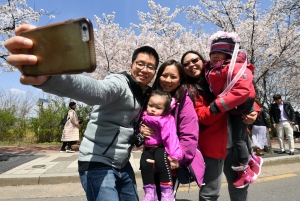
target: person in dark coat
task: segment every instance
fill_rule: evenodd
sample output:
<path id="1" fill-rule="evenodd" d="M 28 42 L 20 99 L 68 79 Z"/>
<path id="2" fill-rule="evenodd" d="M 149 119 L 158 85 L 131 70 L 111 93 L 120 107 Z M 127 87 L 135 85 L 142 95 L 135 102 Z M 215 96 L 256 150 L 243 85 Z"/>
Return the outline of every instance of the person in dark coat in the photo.
<path id="1" fill-rule="evenodd" d="M 292 125 L 296 124 L 295 123 L 295 113 L 290 103 L 286 101 L 283 101 L 280 94 L 273 95 L 273 99 L 275 103 L 271 104 L 270 113 L 270 120 L 272 125 L 276 128 L 278 136 L 278 140 L 280 147 L 280 152 L 278 152 L 278 154 L 282 154 L 286 153 L 285 148 L 284 137 L 284 133 L 286 134 L 288 139 L 289 145 L 289 155 L 294 155 L 294 144 L 293 129 Z"/>

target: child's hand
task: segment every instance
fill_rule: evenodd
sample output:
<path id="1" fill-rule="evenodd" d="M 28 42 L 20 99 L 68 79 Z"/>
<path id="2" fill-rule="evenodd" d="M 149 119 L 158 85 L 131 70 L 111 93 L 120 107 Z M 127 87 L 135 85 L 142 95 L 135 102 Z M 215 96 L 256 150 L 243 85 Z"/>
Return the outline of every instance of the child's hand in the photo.
<path id="1" fill-rule="evenodd" d="M 154 135 L 155 135 L 155 131 L 151 128 L 145 125 L 146 124 L 141 124 L 140 129 L 140 133 L 146 138 L 148 138 Z"/>
<path id="2" fill-rule="evenodd" d="M 179 167 L 179 163 L 178 160 L 174 159 L 169 156 L 168 157 L 168 161 L 169 159 L 171 169 L 175 169 Z"/>
<path id="3" fill-rule="evenodd" d="M 179 167 L 179 163 L 178 160 L 174 160 L 170 162 L 170 165 L 171 169 L 175 169 Z"/>
<path id="4" fill-rule="evenodd" d="M 156 173 L 157 171 L 155 164 L 155 160 L 150 159 L 146 159 L 147 162 L 153 164 L 153 172 Z"/>

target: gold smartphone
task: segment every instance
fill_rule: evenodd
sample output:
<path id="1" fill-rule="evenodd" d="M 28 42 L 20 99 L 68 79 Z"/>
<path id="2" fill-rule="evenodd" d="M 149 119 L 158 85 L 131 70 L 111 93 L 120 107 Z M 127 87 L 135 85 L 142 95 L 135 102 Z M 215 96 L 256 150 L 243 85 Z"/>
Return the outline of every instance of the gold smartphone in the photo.
<path id="1" fill-rule="evenodd" d="M 38 60 L 37 65 L 27 65 L 23 66 L 23 73 L 26 75 L 36 76 L 41 75 L 74 74 L 85 72 L 93 72 L 96 67 L 96 61 L 93 29 L 91 21 L 86 18 L 81 18 L 79 19 L 75 19 L 53 24 L 22 32 L 20 35 L 30 39 L 33 41 L 33 47 L 29 49 L 21 49 L 21 54 L 29 54 L 37 56 Z"/>

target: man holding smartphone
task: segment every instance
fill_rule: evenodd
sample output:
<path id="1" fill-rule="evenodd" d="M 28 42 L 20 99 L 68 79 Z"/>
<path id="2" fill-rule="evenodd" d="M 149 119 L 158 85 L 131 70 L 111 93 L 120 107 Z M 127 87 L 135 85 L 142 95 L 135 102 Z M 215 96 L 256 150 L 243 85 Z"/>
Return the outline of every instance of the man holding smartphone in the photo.
<path id="1" fill-rule="evenodd" d="M 115 201 L 120 199 L 124 201 L 137 201 L 138 197 L 134 172 L 129 161 L 132 145 L 128 142 L 133 133 L 134 122 L 138 121 L 141 109 L 151 90 L 148 85 L 155 75 L 159 60 L 157 52 L 152 47 L 144 46 L 135 50 L 133 54 L 130 73 L 120 74 L 112 74 L 108 76 L 103 80 L 97 80 L 87 76 L 79 75 L 34 76 L 28 76 L 22 75 L 19 81 L 23 84 L 32 85 L 48 93 L 71 98 L 93 106 L 93 110 L 80 146 L 78 163 L 80 179 L 88 200 Z M 28 55 L 20 54 L 20 48 L 30 48 L 34 45 L 31 40 L 18 36 L 20 32 L 35 28 L 30 25 L 23 25 L 15 29 L 16 36 L 7 40 L 4 45 L 12 54 L 7 57 L 7 62 L 23 72 L 22 65 L 33 65 L 37 63 L 37 57 L 34 55 Z"/>

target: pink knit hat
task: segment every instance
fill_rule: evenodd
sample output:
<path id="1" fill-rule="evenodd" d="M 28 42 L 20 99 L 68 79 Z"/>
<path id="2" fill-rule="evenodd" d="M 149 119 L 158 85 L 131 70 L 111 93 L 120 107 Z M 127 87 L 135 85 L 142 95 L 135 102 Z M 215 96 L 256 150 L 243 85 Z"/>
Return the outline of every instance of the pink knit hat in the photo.
<path id="1" fill-rule="evenodd" d="M 234 32 L 228 33 L 229 32 L 218 31 L 218 32 L 212 35 L 209 40 L 209 44 L 211 46 L 209 55 L 210 54 L 214 52 L 221 52 L 226 54 L 232 56 L 236 42 L 240 42 L 240 39 L 238 35 Z"/>

